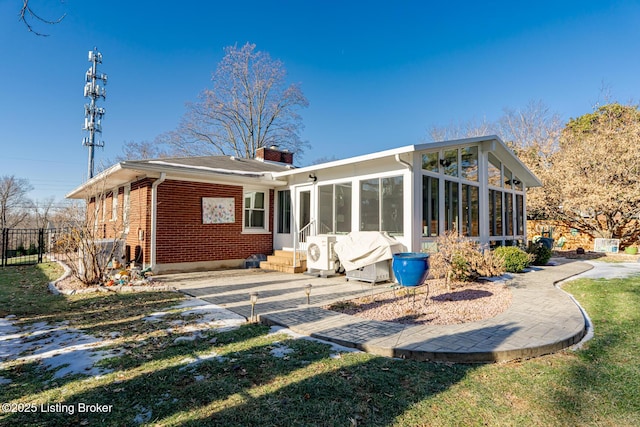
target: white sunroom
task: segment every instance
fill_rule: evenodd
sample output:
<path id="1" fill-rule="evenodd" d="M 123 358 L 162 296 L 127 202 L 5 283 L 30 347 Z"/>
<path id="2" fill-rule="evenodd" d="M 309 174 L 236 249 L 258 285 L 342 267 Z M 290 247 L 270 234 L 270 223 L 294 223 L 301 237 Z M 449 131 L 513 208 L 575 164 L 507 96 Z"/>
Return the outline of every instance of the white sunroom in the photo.
<path id="1" fill-rule="evenodd" d="M 426 251 L 437 236 L 451 229 L 490 246 L 521 244 L 526 240 L 526 188 L 542 185 L 538 179 L 496 135 L 407 146 L 361 156 L 274 173 L 274 178 L 288 182 L 287 187 L 275 190 L 274 249 L 297 247 L 308 235 L 327 234 L 339 236 L 358 231 L 377 231 L 386 232 L 402 243 L 410 251 Z"/>

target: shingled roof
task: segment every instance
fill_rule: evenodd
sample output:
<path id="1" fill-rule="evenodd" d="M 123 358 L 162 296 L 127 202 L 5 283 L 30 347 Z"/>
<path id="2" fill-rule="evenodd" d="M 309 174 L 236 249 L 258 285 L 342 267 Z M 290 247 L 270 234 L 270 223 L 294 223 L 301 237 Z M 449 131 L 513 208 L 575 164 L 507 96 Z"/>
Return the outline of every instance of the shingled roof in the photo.
<path id="1" fill-rule="evenodd" d="M 144 160 L 125 161 L 124 163 L 133 167 L 137 165 L 166 165 L 190 168 L 206 169 L 235 172 L 262 174 L 266 172 L 281 172 L 291 169 L 292 165 L 287 165 L 253 159 L 244 158 L 240 158 L 232 156 L 199 156 L 197 157 L 179 157 Z"/>

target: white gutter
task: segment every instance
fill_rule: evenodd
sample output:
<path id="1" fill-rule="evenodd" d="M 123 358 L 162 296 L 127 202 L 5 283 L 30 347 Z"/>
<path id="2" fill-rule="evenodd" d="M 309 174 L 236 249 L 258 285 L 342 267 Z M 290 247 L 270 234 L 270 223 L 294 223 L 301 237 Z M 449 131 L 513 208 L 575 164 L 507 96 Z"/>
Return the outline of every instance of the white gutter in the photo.
<path id="1" fill-rule="evenodd" d="M 157 188 L 161 183 L 165 181 L 166 177 L 166 173 L 162 172 L 157 180 L 153 182 L 152 186 L 151 203 L 151 231 L 150 254 L 151 252 L 150 261 L 150 266 L 153 270 L 156 265 L 156 244 L 157 240 L 156 238 L 157 216 Z"/>
<path id="2" fill-rule="evenodd" d="M 401 159 L 399 154 L 395 154 L 395 161 L 406 166 L 411 172 L 413 169 L 413 165 L 408 162 L 402 159 Z"/>

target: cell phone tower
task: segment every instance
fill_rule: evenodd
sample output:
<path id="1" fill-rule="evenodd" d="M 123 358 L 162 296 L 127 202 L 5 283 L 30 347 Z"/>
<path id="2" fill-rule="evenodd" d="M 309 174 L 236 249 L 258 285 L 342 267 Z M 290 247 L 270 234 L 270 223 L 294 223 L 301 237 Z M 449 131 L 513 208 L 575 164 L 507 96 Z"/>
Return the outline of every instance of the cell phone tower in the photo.
<path id="1" fill-rule="evenodd" d="M 94 147 L 104 147 L 104 142 L 96 138 L 96 133 L 101 134 L 102 130 L 101 121 L 105 113 L 105 109 L 96 105 L 97 100 L 106 98 L 106 90 L 98 84 L 101 80 L 104 86 L 107 82 L 107 74 L 98 74 L 97 65 L 102 63 L 102 54 L 98 52 L 97 48 L 94 49 L 88 53 L 88 61 L 92 63 L 85 76 L 84 97 L 89 98 L 89 104 L 85 104 L 85 117 L 83 129 L 89 132 L 89 136 L 83 138 L 83 145 L 89 147 L 88 170 L 87 179 L 91 179 L 94 175 Z"/>

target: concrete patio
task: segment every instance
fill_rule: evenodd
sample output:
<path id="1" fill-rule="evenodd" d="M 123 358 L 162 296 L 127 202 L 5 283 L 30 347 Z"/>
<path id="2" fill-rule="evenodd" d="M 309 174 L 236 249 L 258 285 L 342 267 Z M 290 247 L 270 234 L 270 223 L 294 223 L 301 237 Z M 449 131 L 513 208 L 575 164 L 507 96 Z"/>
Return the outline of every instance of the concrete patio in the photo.
<path id="1" fill-rule="evenodd" d="M 260 296 L 254 310 L 261 323 L 287 327 L 295 332 L 384 356 L 437 361 L 462 362 L 492 362 L 534 357 L 560 350 L 579 342 L 586 333 L 587 323 L 582 311 L 568 294 L 554 286 L 558 282 L 590 270 L 594 266 L 577 260 L 553 259 L 554 265 L 534 269 L 526 273 L 513 275 L 509 283 L 513 296 L 511 306 L 498 316 L 480 321 L 456 325 L 408 325 L 364 319 L 323 309 L 326 304 L 390 290 L 391 283 L 382 283 L 372 286 L 367 282 L 347 281 L 344 276 L 325 278 L 260 270 L 237 270 L 175 274 L 159 276 L 158 280 L 176 287 L 179 291 L 218 305 L 248 318 L 251 314 L 249 293 L 258 292 Z M 308 306 L 304 287 L 312 284 L 310 302 Z"/>

